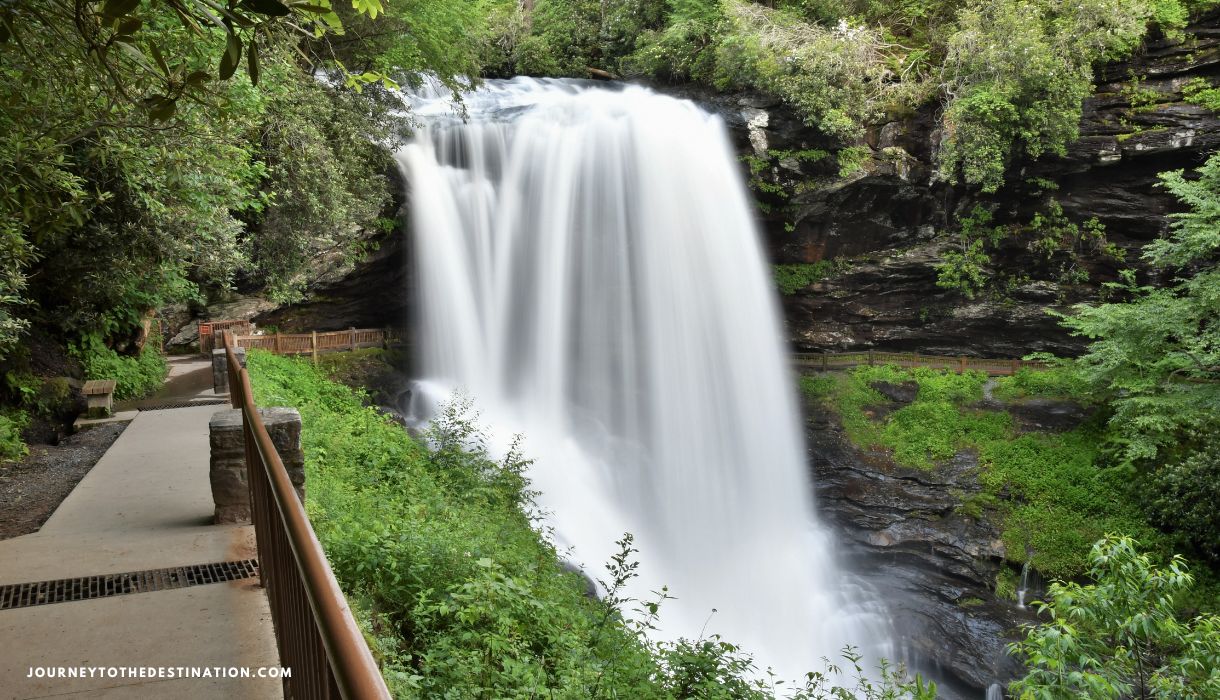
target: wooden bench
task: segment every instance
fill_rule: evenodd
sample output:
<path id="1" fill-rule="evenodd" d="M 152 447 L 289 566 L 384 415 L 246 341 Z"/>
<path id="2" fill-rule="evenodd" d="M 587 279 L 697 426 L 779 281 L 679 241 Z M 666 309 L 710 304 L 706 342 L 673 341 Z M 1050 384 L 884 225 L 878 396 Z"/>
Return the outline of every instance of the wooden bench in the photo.
<path id="1" fill-rule="evenodd" d="M 105 418 L 113 415 L 113 396 L 116 385 L 116 380 L 88 380 L 84 385 L 82 392 L 86 398 L 88 407 L 87 414 L 89 418 Z"/>

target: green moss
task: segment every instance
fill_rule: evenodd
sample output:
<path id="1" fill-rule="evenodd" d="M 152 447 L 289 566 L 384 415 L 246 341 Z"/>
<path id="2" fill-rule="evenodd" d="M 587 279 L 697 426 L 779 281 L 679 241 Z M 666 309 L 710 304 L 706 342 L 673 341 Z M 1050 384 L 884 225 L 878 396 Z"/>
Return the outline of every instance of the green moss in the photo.
<path id="1" fill-rule="evenodd" d="M 852 146 L 840 150 L 836 155 L 837 162 L 839 167 L 839 177 L 846 178 L 860 171 L 868 160 L 871 154 L 870 148 L 863 146 Z"/>
<path id="2" fill-rule="evenodd" d="M 960 409 L 961 405 L 981 399 L 986 376 L 981 373 L 969 372 L 960 375 L 927 369 L 904 370 L 887 366 L 859 367 L 849 374 L 837 374 L 823 384 L 821 390 L 829 393 L 832 405 L 841 418 L 849 438 L 856 444 L 866 448 L 889 450 L 901 465 L 929 469 L 937 462 L 950 458 L 960 449 L 967 447 L 971 435 L 989 435 L 1005 428 L 1007 417 Z M 887 400 L 869 385 L 875 382 L 901 383 L 914 380 L 918 385 L 918 396 L 915 402 L 894 412 L 884 421 L 875 420 L 876 408 Z"/>
<path id="3" fill-rule="evenodd" d="M 802 392 L 808 399 L 815 400 L 825 398 L 831 395 L 835 387 L 835 380 L 833 375 L 824 375 L 805 375 L 800 377 L 798 381 Z"/>
<path id="4" fill-rule="evenodd" d="M 984 600 L 974 597 L 970 597 L 958 601 L 958 605 L 965 608 L 970 608 L 982 606 L 984 604 Z"/>
<path id="5" fill-rule="evenodd" d="M 963 496 L 960 503 L 956 509 L 957 513 L 978 520 L 982 520 L 987 512 L 999 506 L 999 500 L 993 493 L 986 491 Z"/>

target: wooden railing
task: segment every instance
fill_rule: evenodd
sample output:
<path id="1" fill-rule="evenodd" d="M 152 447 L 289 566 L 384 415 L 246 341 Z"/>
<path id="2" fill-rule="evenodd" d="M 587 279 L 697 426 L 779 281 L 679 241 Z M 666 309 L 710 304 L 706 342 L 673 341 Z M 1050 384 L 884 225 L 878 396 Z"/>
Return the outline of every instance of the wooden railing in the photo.
<path id="1" fill-rule="evenodd" d="M 228 330 L 223 335 L 227 358 L 232 405 L 242 410 L 247 470 L 250 485 L 252 518 L 255 529 L 261 580 L 268 596 L 282 666 L 291 668 L 291 676 L 285 679 L 285 696 L 295 700 L 344 698 L 389 700 L 390 694 L 373 657 L 341 591 L 284 466 L 253 401 L 248 372 L 240 366 L 233 349 L 237 345 Z"/>
<path id="2" fill-rule="evenodd" d="M 286 355 L 301 354 L 310 354 L 315 356 L 319 353 L 378 347 L 387 347 L 396 340 L 390 329 L 352 329 L 330 332 L 316 332 L 296 334 L 268 333 L 260 335 L 234 335 L 235 346 L 249 349 L 255 348 Z"/>
<path id="3" fill-rule="evenodd" d="M 1006 376 L 1014 374 L 1021 369 L 1046 369 L 1045 363 L 1018 359 L 958 357 L 872 351 L 861 352 L 794 354 L 795 365 L 801 368 L 826 371 L 844 369 L 860 366 L 873 366 L 890 365 L 907 368 L 923 367 L 950 370 L 960 373 L 967 371 L 980 371 L 992 376 Z"/>
<path id="4" fill-rule="evenodd" d="M 200 352 L 209 356 L 214 349 L 221 347 L 220 335 L 226 331 L 231 331 L 238 334 L 249 333 L 255 327 L 250 320 L 228 320 L 200 321 L 199 326 L 199 338 Z"/>

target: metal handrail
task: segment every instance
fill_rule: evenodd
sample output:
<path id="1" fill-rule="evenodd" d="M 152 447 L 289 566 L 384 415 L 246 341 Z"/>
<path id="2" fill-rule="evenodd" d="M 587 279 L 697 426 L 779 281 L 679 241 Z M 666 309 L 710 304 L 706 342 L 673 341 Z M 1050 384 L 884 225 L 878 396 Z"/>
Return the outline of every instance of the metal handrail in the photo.
<path id="1" fill-rule="evenodd" d="M 261 577 L 268 596 L 282 664 L 291 669 L 292 676 L 285 680 L 287 694 L 295 700 L 314 698 L 354 700 L 376 699 L 387 700 L 391 697 L 375 661 L 354 618 L 253 399 L 248 372 L 237 363 L 231 331 L 223 333 L 233 407 L 242 410 L 248 474 Z"/>

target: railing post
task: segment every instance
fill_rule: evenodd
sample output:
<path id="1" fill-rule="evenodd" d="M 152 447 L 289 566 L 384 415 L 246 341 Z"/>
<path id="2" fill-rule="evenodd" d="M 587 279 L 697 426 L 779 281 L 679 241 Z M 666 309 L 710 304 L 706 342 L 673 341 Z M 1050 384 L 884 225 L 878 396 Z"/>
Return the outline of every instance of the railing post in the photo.
<path id="1" fill-rule="evenodd" d="M 964 356 L 959 356 L 959 365 L 958 374 L 964 374 L 966 370 L 967 366 L 967 358 Z"/>
<path id="2" fill-rule="evenodd" d="M 316 330 L 311 331 L 311 353 L 312 361 L 315 366 L 318 364 L 318 357 L 317 334 Z"/>
<path id="3" fill-rule="evenodd" d="M 873 350 L 870 349 L 867 354 L 868 360 L 868 364 L 870 367 L 874 365 L 874 355 Z"/>
<path id="4" fill-rule="evenodd" d="M 352 350 L 356 349 L 356 330 L 353 326 L 349 330 L 350 334 L 350 338 L 349 342 L 350 348 L 348 348 Z"/>
<path id="5" fill-rule="evenodd" d="M 277 355 L 281 353 L 281 342 L 280 333 L 278 329 L 274 336 L 274 351 Z"/>
<path id="6" fill-rule="evenodd" d="M 824 352 L 822 355 L 822 371 L 824 372 L 828 371 L 828 354 Z"/>

